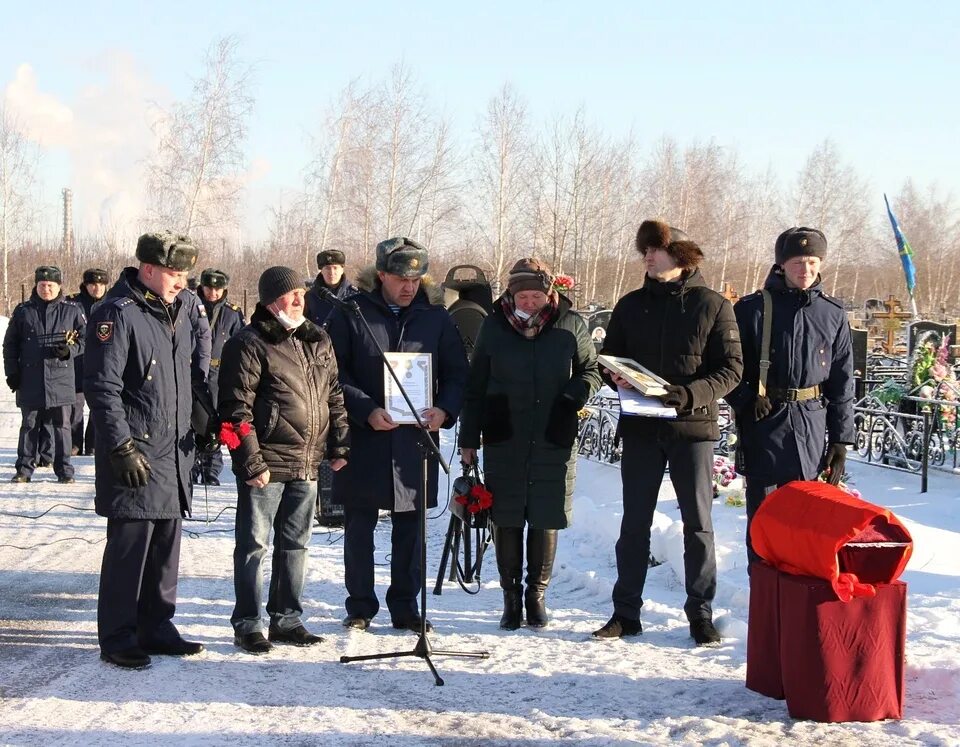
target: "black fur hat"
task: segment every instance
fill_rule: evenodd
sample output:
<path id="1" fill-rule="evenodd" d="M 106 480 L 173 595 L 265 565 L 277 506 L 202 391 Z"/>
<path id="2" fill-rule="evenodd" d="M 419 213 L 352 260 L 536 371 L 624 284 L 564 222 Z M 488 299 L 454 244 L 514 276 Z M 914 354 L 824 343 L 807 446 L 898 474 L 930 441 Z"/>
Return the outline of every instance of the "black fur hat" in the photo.
<path id="1" fill-rule="evenodd" d="M 345 253 L 339 250 L 325 250 L 317 254 L 317 263 L 318 269 L 322 269 L 325 265 L 345 265 Z"/>
<path id="2" fill-rule="evenodd" d="M 690 270 L 699 266 L 702 261 L 704 256 L 702 251 L 698 245 L 694 242 L 689 240 L 673 240 L 666 248 L 667 253 L 673 257 L 679 267 L 684 270 Z"/>
<path id="3" fill-rule="evenodd" d="M 60 268 L 53 266 L 41 266 L 36 268 L 35 273 L 35 283 L 38 283 L 42 281 L 54 282 L 62 285 L 62 274 Z"/>
<path id="4" fill-rule="evenodd" d="M 779 235 L 775 244 L 775 263 L 781 266 L 791 258 L 802 256 L 811 256 L 825 259 L 827 248 L 827 241 L 824 235 L 820 230 L 806 227 L 791 227 Z"/>
<path id="5" fill-rule="evenodd" d="M 206 268 L 201 272 L 200 281 L 200 285 L 216 289 L 227 288 L 230 280 L 229 275 L 224 271 L 212 268 Z"/>
<path id="6" fill-rule="evenodd" d="M 96 268 L 89 268 L 83 272 L 82 279 L 82 285 L 99 283 L 106 284 L 109 282 L 109 276 L 106 270 Z"/>
<path id="7" fill-rule="evenodd" d="M 648 248 L 666 249 L 673 241 L 685 241 L 689 238 L 686 233 L 659 220 L 644 220 L 639 227 L 636 236 L 636 248 L 643 255 Z"/>

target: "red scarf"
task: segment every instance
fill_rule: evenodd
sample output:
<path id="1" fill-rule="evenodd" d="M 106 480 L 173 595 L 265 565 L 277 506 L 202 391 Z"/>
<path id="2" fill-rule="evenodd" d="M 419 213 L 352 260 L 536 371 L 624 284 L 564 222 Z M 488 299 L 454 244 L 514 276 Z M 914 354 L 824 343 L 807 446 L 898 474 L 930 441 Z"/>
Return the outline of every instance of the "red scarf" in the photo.
<path id="1" fill-rule="evenodd" d="M 526 339 L 534 339 L 550 321 L 556 317 L 558 308 L 559 296 L 555 290 L 551 290 L 546 304 L 537 312 L 525 320 L 517 315 L 515 303 L 512 294 L 506 293 L 500 298 L 500 305 L 505 317 L 516 331 Z"/>

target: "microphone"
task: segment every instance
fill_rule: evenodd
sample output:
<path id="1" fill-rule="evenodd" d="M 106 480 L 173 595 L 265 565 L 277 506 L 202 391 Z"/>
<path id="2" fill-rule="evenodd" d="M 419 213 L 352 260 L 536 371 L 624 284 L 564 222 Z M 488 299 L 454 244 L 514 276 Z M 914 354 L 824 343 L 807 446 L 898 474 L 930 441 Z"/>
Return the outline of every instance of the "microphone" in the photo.
<path id="1" fill-rule="evenodd" d="M 358 309 L 356 302 L 352 301 L 343 300 L 338 297 L 326 287 L 320 287 L 314 286 L 320 296 L 320 297 L 339 308 L 351 311 L 357 311 Z"/>

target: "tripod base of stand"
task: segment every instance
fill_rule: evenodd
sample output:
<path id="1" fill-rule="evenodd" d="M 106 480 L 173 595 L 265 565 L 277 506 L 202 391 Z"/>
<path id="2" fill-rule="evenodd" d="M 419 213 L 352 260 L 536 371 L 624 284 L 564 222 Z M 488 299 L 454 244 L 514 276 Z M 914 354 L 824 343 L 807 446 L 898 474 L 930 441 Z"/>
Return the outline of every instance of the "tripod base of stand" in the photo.
<path id="1" fill-rule="evenodd" d="M 354 656 L 340 656 L 340 663 L 348 663 L 358 661 L 379 660 L 391 658 L 416 657 L 424 660 L 427 664 L 434 677 L 436 686 L 444 686 L 444 681 L 439 674 L 431 659 L 432 656 L 451 656 L 465 658 L 489 658 L 489 652 L 462 652 L 446 650 L 434 650 L 425 632 L 421 632 L 414 649 L 406 651 Z"/>

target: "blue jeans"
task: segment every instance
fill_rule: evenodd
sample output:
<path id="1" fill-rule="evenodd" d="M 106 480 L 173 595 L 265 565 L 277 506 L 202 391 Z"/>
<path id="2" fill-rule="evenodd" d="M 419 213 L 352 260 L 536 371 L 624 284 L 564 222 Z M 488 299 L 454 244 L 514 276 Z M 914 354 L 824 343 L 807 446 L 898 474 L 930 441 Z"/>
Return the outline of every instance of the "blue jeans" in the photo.
<path id="1" fill-rule="evenodd" d="M 236 604 L 230 620 L 238 636 L 263 630 L 260 612 L 263 582 L 261 563 L 266 552 L 271 524 L 274 531 L 274 545 L 267 609 L 273 628 L 288 632 L 301 624 L 302 607 L 300 600 L 304 584 L 308 546 L 311 534 L 317 491 L 317 481 L 295 481 L 268 483 L 264 488 L 254 488 L 239 479 L 234 560 L 234 580 Z"/>

